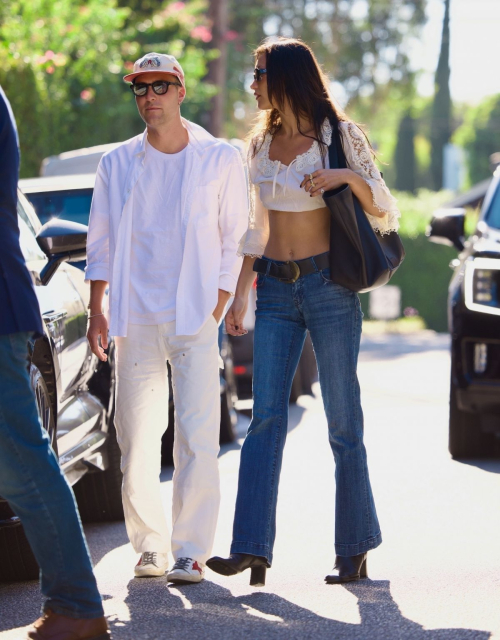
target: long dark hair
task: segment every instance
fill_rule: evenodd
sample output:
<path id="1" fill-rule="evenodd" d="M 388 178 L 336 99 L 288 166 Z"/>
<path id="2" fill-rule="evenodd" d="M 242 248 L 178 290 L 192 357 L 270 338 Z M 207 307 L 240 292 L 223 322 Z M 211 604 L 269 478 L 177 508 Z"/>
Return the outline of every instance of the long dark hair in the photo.
<path id="1" fill-rule="evenodd" d="M 322 139 L 322 126 L 326 117 L 337 129 L 339 121 L 352 122 L 334 101 L 328 89 L 329 82 L 310 47 L 299 39 L 281 37 L 277 39 L 264 41 L 254 52 L 255 62 L 262 54 L 266 54 L 267 84 L 268 98 L 275 108 L 263 111 L 258 115 L 257 120 L 249 135 L 249 139 L 253 139 L 252 156 L 258 152 L 266 134 L 275 135 L 282 126 L 279 110 L 283 111 L 287 101 L 295 117 L 298 130 L 303 136 L 319 141 L 323 162 L 327 152 L 327 146 Z M 301 118 L 311 122 L 313 129 L 313 135 L 307 135 L 301 131 L 300 122 Z"/>

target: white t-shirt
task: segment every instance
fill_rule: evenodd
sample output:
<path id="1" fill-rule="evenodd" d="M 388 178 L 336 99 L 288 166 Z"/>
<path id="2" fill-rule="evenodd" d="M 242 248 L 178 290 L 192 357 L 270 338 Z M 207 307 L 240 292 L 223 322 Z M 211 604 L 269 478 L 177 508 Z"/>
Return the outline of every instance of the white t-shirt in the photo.
<path id="1" fill-rule="evenodd" d="M 159 324 L 175 320 L 175 306 L 178 282 L 182 263 L 181 206 L 181 185 L 187 148 L 175 154 L 168 154 L 158 151 L 147 142 L 146 149 L 144 170 L 134 189 L 132 208 L 132 228 L 129 315 L 129 323 L 134 324 Z"/>

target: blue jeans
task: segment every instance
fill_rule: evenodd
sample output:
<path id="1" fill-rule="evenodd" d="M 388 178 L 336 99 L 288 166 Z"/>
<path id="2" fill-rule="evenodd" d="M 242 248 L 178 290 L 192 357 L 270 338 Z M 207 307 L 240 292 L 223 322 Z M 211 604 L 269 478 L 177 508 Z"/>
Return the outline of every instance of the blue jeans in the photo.
<path id="1" fill-rule="evenodd" d="M 61 471 L 46 434 L 42 431 L 27 370 L 27 344 L 30 333 L 0 334 L 0 495 L 5 498 L 22 522 L 27 537 L 41 570 L 41 590 L 46 599 L 44 609 L 50 609 L 56 613 L 75 618 L 95 618 L 103 616 L 103 610 L 73 493 Z"/>
<path id="2" fill-rule="evenodd" d="M 353 556 L 377 547 L 382 541 L 368 474 L 366 453 L 363 441 L 363 418 L 356 370 L 361 331 L 362 315 L 358 295 L 329 280 L 329 269 L 302 276 L 293 285 L 259 273 L 257 280 L 257 304 L 254 342 L 253 415 L 241 453 L 238 489 L 231 552 L 264 556 L 271 564 L 276 530 L 276 508 L 283 450 L 287 433 L 288 405 L 292 383 L 306 336 L 306 329 L 310 332 L 318 367 L 319 379 L 328 424 L 329 438 L 335 461 L 336 502 L 335 509 L 335 551 L 339 556 Z"/>

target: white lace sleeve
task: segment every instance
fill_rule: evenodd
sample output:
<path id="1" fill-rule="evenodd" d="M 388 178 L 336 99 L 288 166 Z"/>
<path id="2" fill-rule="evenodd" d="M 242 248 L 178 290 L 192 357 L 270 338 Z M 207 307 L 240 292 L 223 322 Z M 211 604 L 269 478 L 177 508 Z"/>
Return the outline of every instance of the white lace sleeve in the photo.
<path id="1" fill-rule="evenodd" d="M 249 187 L 249 222 L 247 231 L 241 239 L 238 250 L 238 256 L 262 257 L 269 238 L 269 216 L 268 211 L 263 205 L 259 193 L 259 187 L 254 184 L 257 167 L 256 166 L 256 158 L 252 156 L 253 141 L 251 142 L 247 157 L 247 168 Z"/>
<path id="2" fill-rule="evenodd" d="M 343 139 L 344 151 L 349 168 L 362 177 L 368 184 L 372 192 L 373 204 L 377 209 L 385 214 L 383 217 L 377 217 L 365 212 L 373 228 L 383 235 L 398 230 L 400 213 L 397 207 L 396 200 L 391 194 L 383 179 L 381 174 L 374 161 L 372 153 L 365 137 L 358 127 L 352 122 L 339 122 L 340 129 Z"/>

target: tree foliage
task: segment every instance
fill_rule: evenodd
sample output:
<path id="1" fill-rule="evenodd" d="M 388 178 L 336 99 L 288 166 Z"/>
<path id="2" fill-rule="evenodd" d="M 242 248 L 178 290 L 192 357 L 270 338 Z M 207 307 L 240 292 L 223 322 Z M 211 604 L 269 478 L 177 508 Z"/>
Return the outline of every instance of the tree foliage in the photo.
<path id="1" fill-rule="evenodd" d="M 465 114 L 463 123 L 454 135 L 453 141 L 464 147 L 467 153 L 467 162 L 469 183 L 472 185 L 491 176 L 490 155 L 500 151 L 500 93 L 484 99 L 478 106 L 469 108 Z"/>
<path id="2" fill-rule="evenodd" d="M 449 27 L 450 15 L 450 0 L 445 0 L 445 10 L 443 23 L 441 49 L 435 79 L 435 95 L 432 112 L 431 135 L 431 174 L 434 190 L 442 189 L 443 181 L 444 147 L 449 142 L 452 131 L 451 113 L 452 107 L 449 83 L 450 73 L 449 59 L 450 43 L 450 31 Z"/>
<path id="3" fill-rule="evenodd" d="M 186 116 L 196 120 L 207 96 L 214 90 L 201 81 L 206 71 L 207 53 L 200 48 L 198 30 L 207 26 L 204 11 L 207 5 L 201 0 L 193 0 L 188 6 L 181 2 L 157 3 L 155 12 L 146 19 L 133 13 L 129 7 L 120 7 L 115 0 L 15 0 L 2 8 L 2 20 L 0 26 L 0 81 L 12 104 L 19 130 L 22 156 L 21 175 L 37 175 L 42 157 L 72 149 L 123 140 L 143 130 L 132 95 L 121 78 L 131 67 L 133 61 L 148 51 L 168 52 L 177 55 L 187 75 L 187 99 L 184 110 Z"/>

